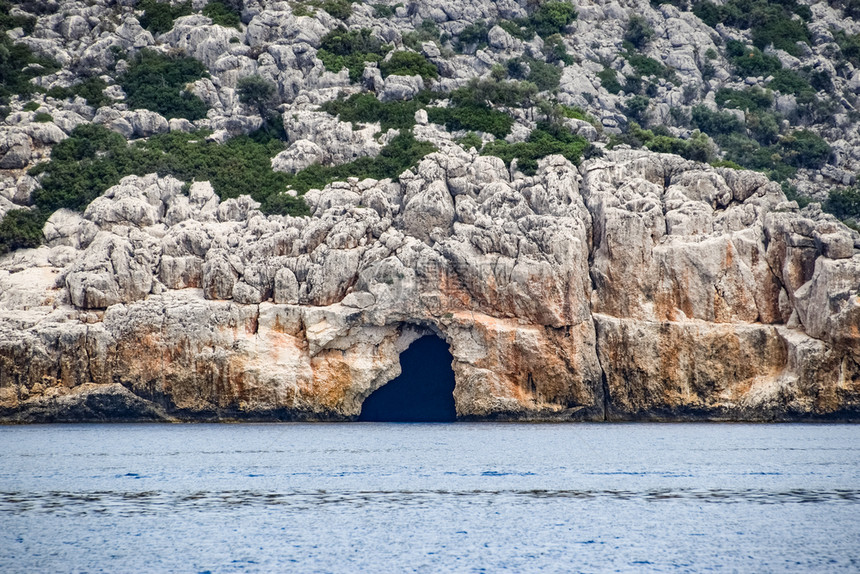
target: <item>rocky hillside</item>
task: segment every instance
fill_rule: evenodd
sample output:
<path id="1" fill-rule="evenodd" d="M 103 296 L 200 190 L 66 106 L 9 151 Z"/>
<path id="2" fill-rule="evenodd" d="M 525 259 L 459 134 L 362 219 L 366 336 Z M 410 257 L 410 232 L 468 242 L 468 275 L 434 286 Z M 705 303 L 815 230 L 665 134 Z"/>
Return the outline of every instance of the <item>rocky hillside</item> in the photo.
<path id="1" fill-rule="evenodd" d="M 860 8 L 853 0 L 811 3 L 740 0 L 722 2 L 501 2 L 399 3 L 198 1 L 4 2 L 0 16 L 3 123 L 0 129 L 0 326 L 0 421 L 136 419 L 351 419 L 365 398 L 399 373 L 398 355 L 421 334 L 437 333 L 451 345 L 458 417 L 536 420 L 670 419 L 767 420 L 860 419 L 860 235 L 852 229 L 860 216 L 858 115 Z"/>

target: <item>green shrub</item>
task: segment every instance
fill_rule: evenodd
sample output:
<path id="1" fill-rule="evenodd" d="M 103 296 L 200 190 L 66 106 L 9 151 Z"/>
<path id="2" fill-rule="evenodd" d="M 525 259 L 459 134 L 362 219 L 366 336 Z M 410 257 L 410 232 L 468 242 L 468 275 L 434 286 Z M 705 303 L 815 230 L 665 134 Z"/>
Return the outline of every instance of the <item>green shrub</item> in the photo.
<path id="1" fill-rule="evenodd" d="M 809 66 L 805 66 L 802 70 L 812 88 L 816 91 L 820 91 L 831 92 L 834 88 L 831 75 L 828 70 L 822 69 L 817 70 Z"/>
<path id="2" fill-rule="evenodd" d="M 805 22 L 788 18 L 784 18 L 766 22 L 759 26 L 753 28 L 752 40 L 754 45 L 762 49 L 771 44 L 778 49 L 782 49 L 795 56 L 800 56 L 801 53 L 797 46 L 798 41 L 810 44 L 811 35 Z"/>
<path id="3" fill-rule="evenodd" d="M 844 58 L 848 60 L 856 68 L 860 68 L 860 34 L 849 35 L 843 30 L 833 30 L 834 41 L 838 46 Z"/>
<path id="4" fill-rule="evenodd" d="M 575 60 L 567 51 L 563 38 L 560 34 L 554 34 L 545 39 L 543 49 L 543 53 L 546 59 L 547 63 L 552 64 L 562 62 L 567 65 L 573 64 Z"/>
<path id="5" fill-rule="evenodd" d="M 552 91 L 559 87 L 562 71 L 560 67 L 525 56 L 509 60 L 506 65 L 509 75 L 515 79 L 526 80 L 536 86 L 541 91 Z"/>
<path id="6" fill-rule="evenodd" d="M 427 109 L 429 122 L 445 125 L 449 131 L 463 130 L 478 131 L 492 134 L 498 138 L 503 138 L 509 134 L 514 121 L 510 115 L 494 109 L 488 105 L 482 105 L 471 103 L 446 108 L 432 107 Z"/>
<path id="7" fill-rule="evenodd" d="M 26 34 L 32 34 L 35 26 L 35 18 L 28 16 L 14 16 L 10 13 L 14 3 L 6 0 L 0 0 L 0 32 L 4 32 L 19 27 L 23 28 Z M 27 10 L 31 12 L 34 10 Z"/>
<path id="8" fill-rule="evenodd" d="M 210 0 L 202 10 L 203 15 L 211 19 L 213 24 L 225 27 L 232 27 L 236 29 L 240 29 L 241 21 L 241 6 L 229 2 L 225 0 Z"/>
<path id="9" fill-rule="evenodd" d="M 170 31 L 173 27 L 174 20 L 180 17 L 192 14 L 192 7 L 190 1 L 182 2 L 173 6 L 169 1 L 147 0 L 139 0 L 134 7 L 138 10 L 145 11 L 139 20 L 141 26 L 155 35 L 164 33 Z"/>
<path id="10" fill-rule="evenodd" d="M 577 13 L 573 5 L 566 2 L 554 1 L 549 1 L 539 5 L 529 18 L 529 23 L 536 33 L 542 37 L 546 37 L 563 32 L 566 27 L 577 18 Z"/>
<path id="11" fill-rule="evenodd" d="M 403 43 L 414 50 L 421 51 L 421 44 L 425 42 L 434 42 L 438 44 L 442 43 L 442 35 L 435 21 L 430 19 L 426 19 L 412 32 L 403 33 Z"/>
<path id="12" fill-rule="evenodd" d="M 792 70 L 786 69 L 781 69 L 773 72 L 773 80 L 768 84 L 768 88 L 779 91 L 784 94 L 792 94 L 796 96 L 802 96 L 806 95 L 813 96 L 815 91 L 811 86 L 807 80 Z"/>
<path id="13" fill-rule="evenodd" d="M 777 142 L 780 131 L 779 123 L 782 117 L 772 112 L 764 111 L 747 113 L 746 118 L 746 126 L 754 138 L 760 143 L 764 145 L 768 145 Z"/>
<path id="14" fill-rule="evenodd" d="M 626 114 L 631 120 L 644 125 L 645 115 L 650 104 L 650 99 L 645 96 L 637 95 L 627 99 L 624 105 Z"/>
<path id="15" fill-rule="evenodd" d="M 80 96 L 87 100 L 87 104 L 96 108 L 112 103 L 112 99 L 104 95 L 103 91 L 107 87 L 107 83 L 99 77 L 90 77 L 68 88 L 61 88 L 55 87 L 47 91 L 46 95 L 58 99 L 66 99 Z"/>
<path id="16" fill-rule="evenodd" d="M 732 169 L 737 170 L 743 170 L 744 168 L 740 165 L 735 162 L 728 160 L 718 160 L 709 162 L 711 166 L 716 168 L 723 167 Z"/>
<path id="17" fill-rule="evenodd" d="M 796 56 L 800 54 L 795 43 L 800 42 L 810 43 L 811 36 L 805 22 L 796 20 L 791 17 L 795 14 L 808 21 L 811 17 L 811 12 L 808 6 L 801 4 L 795 0 L 730 0 L 720 7 L 707 0 L 694 3 L 693 12 L 709 26 L 714 27 L 719 23 L 745 30 L 750 29 L 754 46 L 762 50 L 771 43 L 776 47 Z"/>
<path id="18" fill-rule="evenodd" d="M 403 6 L 400 3 L 394 6 L 390 6 L 385 4 L 372 4 L 373 9 L 375 18 L 384 19 L 392 18 L 395 14 L 396 8 Z"/>
<path id="19" fill-rule="evenodd" d="M 432 98 L 429 92 L 423 92 L 411 100 L 403 101 L 380 102 L 373 94 L 367 93 L 354 94 L 348 98 L 328 101 L 321 106 L 322 110 L 339 117 L 341 121 L 359 123 L 379 122 L 383 131 L 390 129 L 410 129 L 415 123 L 415 113 L 426 106 Z"/>
<path id="20" fill-rule="evenodd" d="M 0 255 L 21 248 L 33 248 L 41 244 L 43 238 L 42 229 L 47 218 L 40 210 L 12 209 L 6 213 L 0 222 Z"/>
<path id="21" fill-rule="evenodd" d="M 726 159 L 744 167 L 745 168 L 764 172 L 771 178 L 778 181 L 783 181 L 793 176 L 796 170 L 782 161 L 780 150 L 775 146 L 761 146 L 755 141 L 739 132 L 719 137 L 718 142 L 724 153 Z"/>
<path id="22" fill-rule="evenodd" d="M 163 176 L 171 175 L 185 181 L 208 180 L 222 199 L 248 194 L 265 206 L 268 198 L 285 190 L 289 182 L 289 175 L 272 171 L 270 159 L 285 147 L 283 143 L 272 139 L 241 136 L 222 144 L 206 141 L 204 133 L 174 133 L 157 135 L 130 145 L 118 134 L 93 124 L 84 124 L 75 128 L 68 139 L 54 146 L 50 161 L 32 168 L 31 175 L 42 175 L 41 188 L 34 191 L 32 200 L 42 213 L 49 214 L 60 208 L 83 210 L 90 202 L 127 175 L 143 175 L 156 172 Z M 302 200 L 298 199 L 290 203 L 293 214 L 306 213 Z M 284 199 L 278 205 L 286 205 Z"/>
<path id="23" fill-rule="evenodd" d="M 741 90 L 736 90 L 725 88 L 721 88 L 716 94 L 715 99 L 717 104 L 722 107 L 745 110 L 754 112 L 757 111 L 770 109 L 773 104 L 773 94 L 758 87 L 752 87 Z"/>
<path id="24" fill-rule="evenodd" d="M 782 68 L 781 62 L 774 56 L 766 55 L 759 49 L 754 47 L 748 48 L 741 43 L 731 39 L 727 44 L 727 52 L 736 71 L 739 75 L 744 77 L 755 76 L 766 76 L 774 74 Z"/>
<path id="25" fill-rule="evenodd" d="M 30 112 L 34 112 L 40 108 L 41 104 L 38 102 L 34 101 L 30 101 L 25 104 L 22 109 L 25 111 Z"/>
<path id="26" fill-rule="evenodd" d="M 540 91 L 551 91 L 559 88 L 562 70 L 557 66 L 543 62 L 539 60 L 529 58 L 527 62 L 530 70 L 526 80 L 537 86 Z"/>
<path id="27" fill-rule="evenodd" d="M 184 118 L 192 121 L 205 117 L 207 109 L 205 102 L 184 89 L 187 84 L 208 75 L 205 68 L 198 60 L 187 57 L 171 57 L 149 50 L 142 50 L 130 63 L 128 70 L 118 80 L 127 96 L 126 102 L 131 109 L 147 109 L 158 113 L 168 118 Z"/>
<path id="28" fill-rule="evenodd" d="M 849 220 L 860 221 L 860 187 L 840 189 L 830 191 L 828 199 L 822 207 L 826 211 L 843 220 Z"/>
<path id="29" fill-rule="evenodd" d="M 537 171 L 538 160 L 549 155 L 560 154 L 576 165 L 580 163 L 583 153 L 589 145 L 587 140 L 581 136 L 573 134 L 562 126 L 557 126 L 542 121 L 530 134 L 526 142 L 510 144 L 503 140 L 496 140 L 485 145 L 481 154 L 499 157 L 508 165 L 516 158 L 520 170 L 527 175 L 533 175 Z"/>
<path id="30" fill-rule="evenodd" d="M 48 113 L 40 112 L 41 113 L 36 113 L 34 117 L 34 121 L 40 123 L 48 123 L 53 121 L 53 117 Z"/>
<path id="31" fill-rule="evenodd" d="M 364 157 L 349 163 L 330 167 L 318 165 L 312 165 L 294 175 L 288 176 L 288 184 L 299 193 L 303 193 L 310 189 L 319 189 L 334 181 L 344 180 L 350 177 L 381 179 L 390 178 L 395 179 L 406 170 L 415 166 L 426 155 L 437 149 L 428 142 L 416 140 L 412 132 L 404 131 L 385 146 L 375 158 Z"/>
<path id="32" fill-rule="evenodd" d="M 607 67 L 597 74 L 602 86 L 611 94 L 618 94 L 621 90 L 622 86 L 618 80 L 616 71 Z"/>
<path id="33" fill-rule="evenodd" d="M 637 54 L 631 53 L 626 54 L 626 58 L 631 65 L 636 69 L 637 73 L 643 76 L 655 76 L 662 77 L 664 74 L 665 67 L 655 59 Z"/>
<path id="34" fill-rule="evenodd" d="M 320 49 L 317 54 L 328 71 L 338 72 L 345 67 L 349 70 L 349 77 L 354 82 L 359 80 L 363 73 L 365 62 L 379 62 L 391 48 L 375 37 L 370 29 L 365 29 L 348 31 L 342 26 L 328 33 L 322 40 Z"/>
<path id="35" fill-rule="evenodd" d="M 691 113 L 691 122 L 692 126 L 699 130 L 712 136 L 743 132 L 744 128 L 740 120 L 733 114 L 726 112 L 713 111 L 702 105 L 697 105 L 692 108 Z"/>
<path id="36" fill-rule="evenodd" d="M 538 92 L 538 88 L 533 83 L 525 81 L 501 81 L 492 79 L 486 80 L 473 79 L 467 85 L 452 92 L 449 97 L 453 105 L 457 106 L 472 105 L 491 105 L 505 107 L 528 107 L 532 105 Z"/>
<path id="37" fill-rule="evenodd" d="M 856 20 L 860 20 L 860 0 L 828 0 L 828 2 L 832 7 L 843 10 L 845 16 L 853 18 Z"/>
<path id="38" fill-rule="evenodd" d="M 349 0 L 323 0 L 318 6 L 327 12 L 327 13 L 336 18 L 342 20 L 348 19 L 352 13 L 352 2 Z"/>
<path id="39" fill-rule="evenodd" d="M 829 158 L 831 151 L 829 144 L 814 132 L 807 130 L 797 130 L 781 139 L 780 145 L 784 152 L 784 161 L 790 166 L 816 169 L 823 166 Z"/>
<path id="40" fill-rule="evenodd" d="M 480 151 L 483 145 L 483 141 L 481 137 L 477 134 L 473 132 L 469 132 L 463 137 L 456 140 L 465 150 L 469 150 L 474 147 L 476 150 Z"/>
<path id="41" fill-rule="evenodd" d="M 526 19 L 525 21 L 501 20 L 495 23 L 513 37 L 525 41 L 529 41 L 534 37 L 535 33 L 534 29 Z"/>
<path id="42" fill-rule="evenodd" d="M 236 87 L 240 102 L 254 108 L 263 119 L 268 115 L 268 111 L 271 107 L 276 91 L 274 83 L 256 74 L 239 79 Z"/>
<path id="43" fill-rule="evenodd" d="M 0 29 L 0 101 L 7 101 L 9 97 L 16 95 L 25 97 L 41 90 L 31 83 L 30 79 L 57 71 L 60 67 L 56 62 L 48 58 L 37 56 L 26 45 L 13 43 L 4 30 Z M 5 19 L 5 25 L 11 25 L 19 21 L 12 17 Z M 0 13 L 2 13 L 3 3 L 0 3 Z"/>
<path id="44" fill-rule="evenodd" d="M 450 130 L 464 130 L 479 131 L 493 134 L 496 138 L 503 138 L 508 135 L 513 124 L 513 117 L 494 107 L 529 107 L 534 103 L 538 88 L 533 83 L 490 80 L 473 80 L 466 86 L 450 93 L 450 108 L 428 108 L 428 117 L 431 122 L 445 125 Z"/>
<path id="45" fill-rule="evenodd" d="M 467 51 L 474 53 L 477 49 L 481 49 L 486 47 L 488 43 L 488 34 L 490 27 L 485 21 L 479 21 L 467 25 L 457 36 L 454 46 L 457 51 L 461 53 Z"/>
<path id="46" fill-rule="evenodd" d="M 567 118 L 576 119 L 588 122 L 595 126 L 600 125 L 596 118 L 580 107 L 575 107 L 563 105 L 559 105 L 563 116 Z"/>
<path id="47" fill-rule="evenodd" d="M 435 65 L 426 59 L 426 57 L 416 52 L 404 51 L 399 51 L 392 54 L 390 58 L 380 63 L 380 69 L 384 78 L 390 75 L 399 75 L 406 76 L 419 75 L 426 81 L 433 79 L 438 78 L 438 71 Z"/>
<path id="48" fill-rule="evenodd" d="M 645 18 L 637 14 L 633 14 L 629 18 L 625 32 L 623 36 L 624 41 L 630 42 L 636 49 L 641 49 L 650 42 L 654 35 L 654 31 Z"/>
<path id="49" fill-rule="evenodd" d="M 788 201 L 795 201 L 801 209 L 805 207 L 812 201 L 809 197 L 800 195 L 795 186 L 790 184 L 786 181 L 781 182 L 781 187 Z M 823 206 L 822 206 L 825 210 L 827 209 Z"/>

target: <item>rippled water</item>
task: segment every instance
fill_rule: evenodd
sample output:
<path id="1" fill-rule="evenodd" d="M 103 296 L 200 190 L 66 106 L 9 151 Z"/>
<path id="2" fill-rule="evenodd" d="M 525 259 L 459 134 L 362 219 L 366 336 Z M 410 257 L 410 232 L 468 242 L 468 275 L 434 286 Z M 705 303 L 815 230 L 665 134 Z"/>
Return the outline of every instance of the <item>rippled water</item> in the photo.
<path id="1" fill-rule="evenodd" d="M 85 425 L 0 427 L 0 572 L 402 572 L 538 572 L 662 571 L 667 572 L 860 571 L 860 425 L 592 424 L 556 425 L 363 423 L 335 425 Z"/>

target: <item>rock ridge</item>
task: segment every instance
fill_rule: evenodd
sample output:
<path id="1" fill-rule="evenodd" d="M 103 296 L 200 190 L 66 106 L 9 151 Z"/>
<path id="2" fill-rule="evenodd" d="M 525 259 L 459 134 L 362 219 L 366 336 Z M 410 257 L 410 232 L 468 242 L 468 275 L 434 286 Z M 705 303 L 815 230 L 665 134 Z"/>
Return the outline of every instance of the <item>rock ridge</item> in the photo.
<path id="1" fill-rule="evenodd" d="M 561 156 L 545 157 L 533 177 L 507 168 L 502 160 L 453 147 L 429 155 L 397 181 L 352 179 L 307 192 L 310 217 L 266 216 L 249 196 L 220 201 L 206 182 L 185 187 L 172 177 L 128 176 L 79 214 L 60 210 L 47 221 L 43 247 L 16 251 L 0 259 L 0 420 L 7 422 L 102 420 L 355 420 L 365 397 L 400 373 L 398 357 L 417 337 L 434 332 L 448 343 L 454 359 L 456 409 L 460 420 L 857 420 L 860 391 L 860 236 L 814 205 L 801 209 L 761 174 L 712 167 L 666 154 L 621 149 L 575 166 Z"/>

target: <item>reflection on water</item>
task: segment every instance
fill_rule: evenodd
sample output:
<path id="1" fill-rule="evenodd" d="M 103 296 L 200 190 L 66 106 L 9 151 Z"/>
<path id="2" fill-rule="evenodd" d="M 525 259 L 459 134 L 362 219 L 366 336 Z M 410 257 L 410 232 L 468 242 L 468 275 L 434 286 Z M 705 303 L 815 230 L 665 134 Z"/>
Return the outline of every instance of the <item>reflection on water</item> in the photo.
<path id="1" fill-rule="evenodd" d="M 418 572 L 673 571 L 860 572 L 860 425 L 631 425 L 400 424 L 296 425 L 67 425 L 0 428 L 0 572 L 280 572 L 414 571 Z"/>

